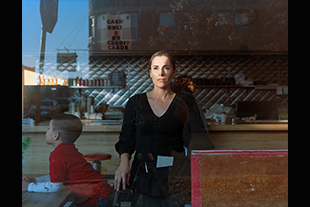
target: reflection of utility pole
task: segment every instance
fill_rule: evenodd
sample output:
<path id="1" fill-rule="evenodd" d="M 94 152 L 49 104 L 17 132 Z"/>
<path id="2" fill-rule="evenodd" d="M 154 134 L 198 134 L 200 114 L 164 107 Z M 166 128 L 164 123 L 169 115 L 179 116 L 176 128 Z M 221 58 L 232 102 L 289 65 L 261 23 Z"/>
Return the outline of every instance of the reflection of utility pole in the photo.
<path id="1" fill-rule="evenodd" d="M 58 0 L 40 0 L 40 10 L 42 25 L 41 33 L 40 52 L 39 74 L 40 75 L 44 74 L 43 73 L 44 66 L 45 50 L 46 36 L 46 32 L 52 33 L 58 18 Z M 39 124 L 40 120 L 40 115 L 41 95 L 41 85 L 38 85 L 37 90 L 36 108 L 35 123 L 36 127 Z"/>
<path id="2" fill-rule="evenodd" d="M 44 63 L 45 55 L 46 31 L 42 26 L 41 34 L 40 51 L 39 69 L 39 75 L 42 75 L 43 73 Z M 40 114 L 41 96 L 41 85 L 38 85 L 37 88 L 36 106 L 36 110 L 35 123 L 36 127 L 39 124 L 40 120 Z"/>

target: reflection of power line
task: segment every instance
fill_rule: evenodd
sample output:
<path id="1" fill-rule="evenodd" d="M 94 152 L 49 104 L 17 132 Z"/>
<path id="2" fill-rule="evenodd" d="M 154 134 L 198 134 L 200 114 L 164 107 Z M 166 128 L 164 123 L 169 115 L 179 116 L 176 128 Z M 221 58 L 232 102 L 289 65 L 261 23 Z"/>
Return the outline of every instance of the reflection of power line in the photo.
<path id="1" fill-rule="evenodd" d="M 70 48 L 71 45 L 75 39 L 85 23 L 85 20 L 88 18 L 84 18 L 88 16 L 88 12 L 87 12 L 78 23 L 65 38 L 59 45 L 57 48 L 58 49 L 69 37 L 78 26 L 82 23 L 81 27 L 80 28 L 73 39 L 68 48 Z M 82 22 L 83 20 L 83 24 Z"/>
<path id="2" fill-rule="evenodd" d="M 83 23 L 82 23 L 80 28 L 77 32 L 75 36 L 68 47 L 69 49 L 71 45 L 79 33 L 83 27 L 83 26 L 85 23 L 87 19 L 85 18 Z"/>

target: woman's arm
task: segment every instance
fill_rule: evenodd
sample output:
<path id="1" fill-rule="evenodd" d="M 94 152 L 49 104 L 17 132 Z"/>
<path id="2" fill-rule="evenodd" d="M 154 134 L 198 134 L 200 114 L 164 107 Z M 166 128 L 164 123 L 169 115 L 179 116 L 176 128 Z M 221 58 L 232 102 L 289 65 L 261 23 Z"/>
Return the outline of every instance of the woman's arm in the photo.
<path id="1" fill-rule="evenodd" d="M 187 138 L 186 141 L 189 145 L 188 146 L 189 151 L 195 149 L 214 149 L 215 147 L 209 138 L 207 127 L 205 123 L 205 118 L 203 114 L 199 104 L 194 97 L 194 96 L 190 95 L 188 100 L 187 104 L 189 108 L 189 123 L 186 129 L 188 131 L 186 131 L 188 135 L 185 137 L 190 137 L 188 138 L 190 139 Z M 183 130 L 183 135 L 185 134 Z"/>
<path id="2" fill-rule="evenodd" d="M 135 115 L 136 112 L 135 107 L 135 103 L 134 99 L 136 99 L 136 95 L 135 97 L 130 98 L 125 108 L 123 121 L 121 130 L 119 138 L 119 141 L 115 144 L 115 148 L 117 152 L 121 155 L 124 153 L 128 153 L 130 155 L 134 153 L 135 149 L 135 134 L 136 136 L 135 127 L 135 122 L 136 124 Z"/>
<path id="3" fill-rule="evenodd" d="M 135 108 L 136 108 L 135 104 L 136 104 L 134 100 L 137 99 L 137 96 L 133 96 L 135 97 L 130 98 L 126 106 L 124 113 L 124 117 L 122 127 L 119 138 L 119 141 L 115 144 L 115 148 L 118 153 L 120 154 L 121 162 L 119 167 L 115 173 L 114 183 L 114 187 L 118 193 L 121 186 L 121 182 L 122 182 L 123 190 L 127 189 L 126 188 L 126 184 L 129 185 L 130 173 L 130 169 L 129 162 L 132 154 L 134 153 L 135 149 L 135 134 L 136 136 L 135 129 L 135 115 L 136 111 Z"/>
<path id="4" fill-rule="evenodd" d="M 114 183 L 114 187 L 116 190 L 118 192 L 121 186 L 120 187 L 122 181 L 123 192 L 126 188 L 126 184 L 129 185 L 130 173 L 130 168 L 129 164 L 130 156 L 128 153 L 124 153 L 120 155 L 121 159 L 121 162 L 119 167 L 115 173 Z"/>

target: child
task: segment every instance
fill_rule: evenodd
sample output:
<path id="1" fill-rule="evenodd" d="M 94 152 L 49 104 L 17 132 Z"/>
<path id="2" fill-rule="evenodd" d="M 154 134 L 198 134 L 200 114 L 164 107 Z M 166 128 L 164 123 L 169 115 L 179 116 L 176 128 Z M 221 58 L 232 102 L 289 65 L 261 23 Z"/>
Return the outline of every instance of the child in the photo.
<path id="1" fill-rule="evenodd" d="M 97 170 L 93 169 L 92 165 L 86 161 L 81 153 L 77 149 L 74 144 L 74 143 L 81 134 L 83 126 L 79 118 L 73 115 L 65 114 L 56 114 L 49 123 L 49 127 L 46 133 L 46 143 L 53 145 L 55 149 L 50 154 L 49 163 L 50 161 L 50 173 L 49 175 L 32 179 L 26 176 L 23 177 L 22 182 L 22 191 L 43 192 L 58 192 L 61 188 L 64 185 L 73 192 L 75 201 L 78 206 L 92 206 L 104 203 L 107 204 L 112 195 L 108 195 L 112 192 L 112 187 L 106 182 Z"/>

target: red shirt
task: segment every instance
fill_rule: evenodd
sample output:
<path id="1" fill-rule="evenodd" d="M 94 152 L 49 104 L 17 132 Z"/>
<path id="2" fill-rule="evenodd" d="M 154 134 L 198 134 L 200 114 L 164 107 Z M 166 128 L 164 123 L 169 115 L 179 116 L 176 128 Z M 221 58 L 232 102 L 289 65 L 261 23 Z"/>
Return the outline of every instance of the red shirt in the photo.
<path id="1" fill-rule="evenodd" d="M 50 179 L 52 183 L 63 183 L 67 188 L 73 192 L 76 203 L 80 206 L 90 206 L 98 204 L 98 195 L 105 199 L 108 195 L 112 187 L 104 180 L 102 175 L 97 170 L 93 169 L 92 165 L 86 161 L 82 154 L 78 150 L 73 143 L 62 143 L 56 147 L 50 154 L 49 163 L 50 161 Z"/>

